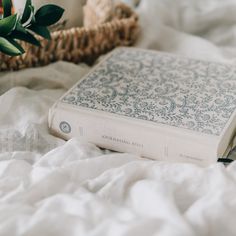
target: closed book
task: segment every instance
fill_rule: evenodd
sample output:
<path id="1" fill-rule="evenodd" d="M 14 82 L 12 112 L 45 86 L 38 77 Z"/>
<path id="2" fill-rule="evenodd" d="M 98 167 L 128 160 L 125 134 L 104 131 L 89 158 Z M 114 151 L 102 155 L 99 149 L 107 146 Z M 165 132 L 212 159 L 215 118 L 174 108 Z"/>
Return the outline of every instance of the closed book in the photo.
<path id="1" fill-rule="evenodd" d="M 231 147 L 236 128 L 236 72 L 235 67 L 229 64 L 194 59 L 161 52 L 134 48 L 121 47 L 112 51 L 82 79 L 54 104 L 49 113 L 49 127 L 52 133 L 67 140 L 73 137 L 77 137 L 101 147 L 121 152 L 127 152 L 158 160 L 193 162 L 201 165 L 205 165 L 215 162 L 229 151 Z"/>

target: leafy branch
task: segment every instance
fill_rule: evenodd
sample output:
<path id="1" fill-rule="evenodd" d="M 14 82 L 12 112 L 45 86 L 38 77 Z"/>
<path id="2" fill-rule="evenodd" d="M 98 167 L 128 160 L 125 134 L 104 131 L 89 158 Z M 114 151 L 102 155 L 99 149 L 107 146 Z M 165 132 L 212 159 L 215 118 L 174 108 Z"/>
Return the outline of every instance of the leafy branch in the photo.
<path id="1" fill-rule="evenodd" d="M 40 42 L 35 36 L 35 34 L 39 35 L 47 40 L 51 40 L 50 32 L 48 26 L 52 25 L 59 21 L 64 13 L 64 9 L 56 5 L 50 4 L 45 5 L 39 8 L 36 12 L 31 0 L 26 0 L 25 6 L 22 14 L 12 14 L 12 5 L 11 0 L 2 0 L 3 15 L 0 19 L 0 52 L 1 52 L 10 56 L 15 56 L 23 54 L 25 51 L 19 43 L 18 40 L 24 41 L 33 45 L 40 46 Z"/>

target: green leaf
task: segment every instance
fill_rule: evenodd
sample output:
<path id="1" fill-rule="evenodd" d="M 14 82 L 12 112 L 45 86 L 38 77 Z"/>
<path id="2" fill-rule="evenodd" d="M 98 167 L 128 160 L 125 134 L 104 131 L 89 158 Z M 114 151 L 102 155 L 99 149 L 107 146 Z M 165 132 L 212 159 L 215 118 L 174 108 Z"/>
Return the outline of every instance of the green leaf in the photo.
<path id="1" fill-rule="evenodd" d="M 15 41 L 11 39 L 7 39 L 2 37 L 0 37 L 0 51 L 10 56 L 15 56 L 20 55 L 24 53 L 24 49 Z"/>
<path id="2" fill-rule="evenodd" d="M 26 31 L 25 33 L 20 31 L 14 31 L 11 33 L 11 37 L 27 42 L 36 46 L 41 46 L 39 41 L 30 33 Z"/>
<path id="3" fill-rule="evenodd" d="M 22 55 L 25 51 L 22 47 L 18 42 L 11 38 L 7 37 L 6 39 L 13 45 L 17 48 L 18 48 L 18 51 L 19 49 Z"/>
<path id="4" fill-rule="evenodd" d="M 31 15 L 32 11 L 32 6 L 31 8 L 32 4 L 32 1 L 30 0 L 26 0 L 26 1 L 23 13 L 21 20 L 21 23 L 24 23 L 28 21 Z"/>
<path id="5" fill-rule="evenodd" d="M 56 5 L 50 4 L 43 6 L 37 11 L 35 15 L 36 23 L 39 25 L 44 26 L 48 26 L 54 24 L 58 21 L 59 21 L 63 14 L 64 13 L 64 9 Z"/>
<path id="6" fill-rule="evenodd" d="M 36 24 L 35 16 L 33 14 L 32 16 L 30 24 L 31 23 L 32 24 Z"/>
<path id="7" fill-rule="evenodd" d="M 17 15 L 15 14 L 16 15 L 12 15 L 7 17 L 0 20 L 0 34 L 1 36 L 5 36 L 11 32 L 15 27 L 17 20 Z"/>
<path id="8" fill-rule="evenodd" d="M 19 31 L 20 32 L 27 33 L 27 30 L 22 26 L 20 22 L 18 22 L 17 21 L 16 26 L 14 31 Z"/>
<path id="9" fill-rule="evenodd" d="M 4 15 L 3 14 L 4 18 L 10 16 L 11 14 L 12 5 L 11 0 L 2 0 L 3 11 Z"/>
<path id="10" fill-rule="evenodd" d="M 29 29 L 39 35 L 46 39 L 50 40 L 51 39 L 50 32 L 47 28 L 48 27 L 40 26 L 39 26 L 35 24 L 34 24 L 30 26 Z"/>

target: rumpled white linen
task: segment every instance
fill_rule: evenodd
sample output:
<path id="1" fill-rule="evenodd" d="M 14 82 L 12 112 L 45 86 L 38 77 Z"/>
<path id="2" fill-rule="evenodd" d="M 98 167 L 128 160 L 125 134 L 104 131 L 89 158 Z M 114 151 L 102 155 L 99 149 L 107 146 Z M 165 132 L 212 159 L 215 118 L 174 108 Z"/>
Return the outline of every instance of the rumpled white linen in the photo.
<path id="1" fill-rule="evenodd" d="M 95 146 L 75 138 L 66 142 L 49 134 L 47 127 L 47 116 L 49 107 L 90 69 L 84 65 L 79 66 L 64 62 L 59 62 L 43 68 L 30 69 L 17 72 L 1 74 L 0 81 L 0 200 L 0 235 L 7 236 L 21 235 L 26 236 L 121 236 L 147 236 L 152 235 L 177 236 L 236 235 L 235 217 L 236 213 L 236 162 L 226 168 L 221 164 L 217 163 L 205 168 L 189 164 L 152 161 L 130 154 L 120 154 L 101 150 Z M 230 62 L 234 67 L 236 51 L 235 42 L 236 0 L 187 0 L 178 1 L 172 0 L 142 0 L 138 10 L 142 26 L 142 35 L 136 46 L 161 50 L 206 59 Z"/>

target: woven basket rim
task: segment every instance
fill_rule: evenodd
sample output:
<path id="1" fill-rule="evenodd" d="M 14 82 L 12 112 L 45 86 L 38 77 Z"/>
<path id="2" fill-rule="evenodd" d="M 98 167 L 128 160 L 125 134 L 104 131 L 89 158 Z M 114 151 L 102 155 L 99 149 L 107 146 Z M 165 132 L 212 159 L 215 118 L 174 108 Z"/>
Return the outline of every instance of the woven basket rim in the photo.
<path id="1" fill-rule="evenodd" d="M 91 26 L 74 27 L 67 29 L 63 29 L 57 30 L 51 33 L 51 40 L 49 41 L 39 36 L 36 36 L 41 42 L 42 47 L 37 47 L 25 42 L 20 42 L 23 47 L 27 49 L 25 54 L 19 56 L 13 57 L 0 53 L 0 71 L 7 71 L 18 70 L 26 68 L 46 65 L 59 60 L 67 61 L 76 63 L 83 62 L 91 64 L 98 56 L 107 52 L 117 46 L 125 46 L 132 45 L 136 39 L 139 31 L 138 16 L 130 7 L 123 3 L 119 3 L 114 8 L 114 17 L 109 21 Z"/>
<path id="2" fill-rule="evenodd" d="M 92 31 L 96 31 L 100 28 L 103 28 L 108 26 L 112 24 L 115 24 L 120 22 L 129 21 L 131 20 L 138 21 L 138 16 L 130 7 L 123 3 L 117 3 L 115 7 L 116 8 L 120 8 L 124 11 L 128 11 L 127 10 L 130 12 L 130 16 L 128 17 L 123 18 L 119 19 L 118 18 L 112 19 L 110 21 L 94 25 L 95 26 L 84 27 L 86 26 L 81 26 L 71 27 L 67 29 L 62 29 L 53 31 L 51 34 L 52 38 L 55 35 L 63 33 L 67 34 L 66 33 L 68 32 L 69 33 L 74 30 L 74 31 L 78 31 L 78 30 L 86 32 Z M 40 35 L 39 38 L 41 38 Z"/>

